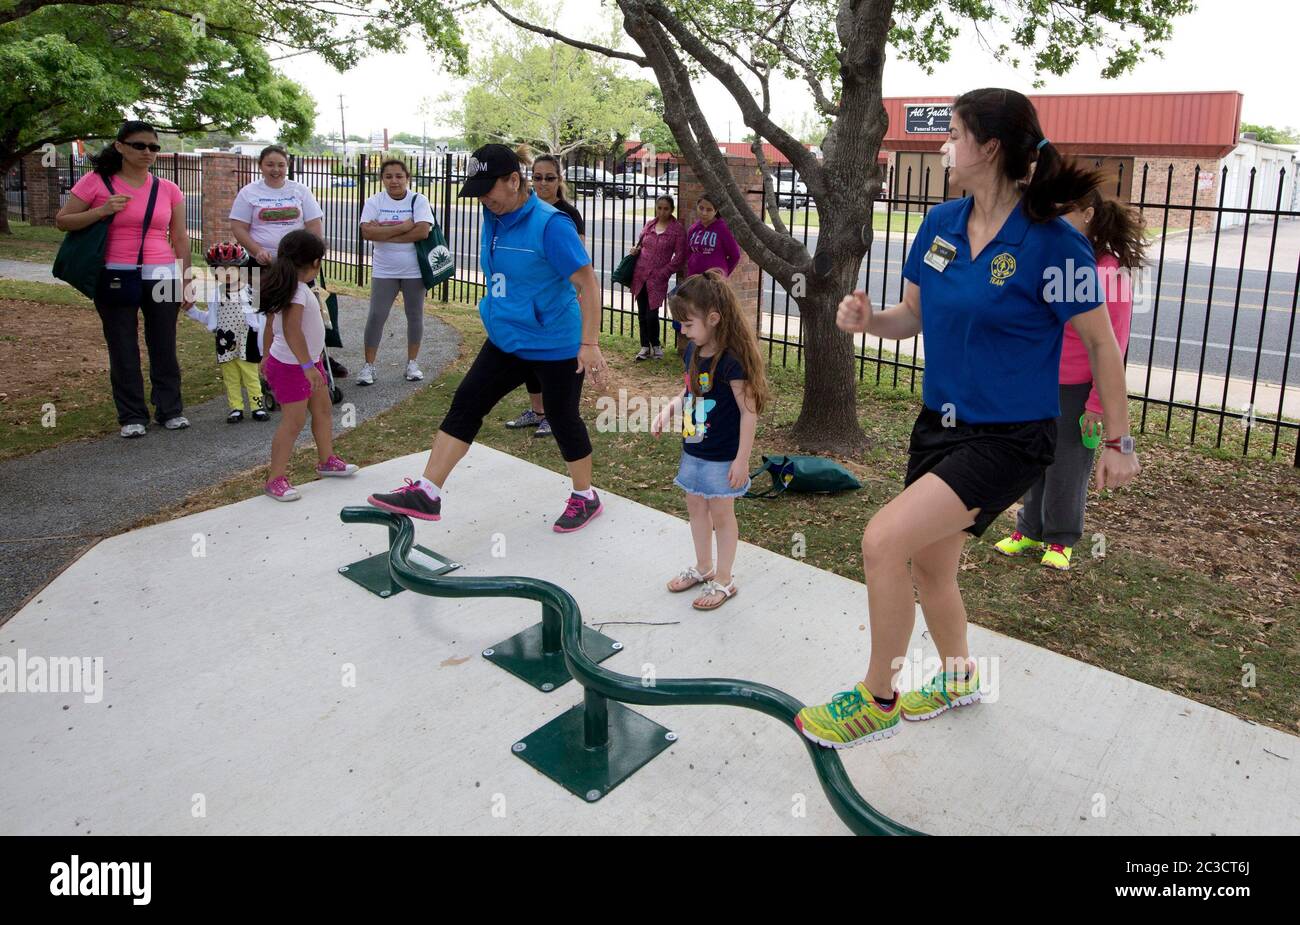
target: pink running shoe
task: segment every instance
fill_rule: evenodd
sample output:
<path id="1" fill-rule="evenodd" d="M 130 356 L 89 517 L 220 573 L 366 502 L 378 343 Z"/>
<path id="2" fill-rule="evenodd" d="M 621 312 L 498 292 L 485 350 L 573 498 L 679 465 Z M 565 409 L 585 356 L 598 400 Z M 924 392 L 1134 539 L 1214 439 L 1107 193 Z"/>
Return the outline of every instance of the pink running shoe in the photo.
<path id="1" fill-rule="evenodd" d="M 275 500 L 285 502 L 300 500 L 301 494 L 288 481 L 286 477 L 282 476 L 266 482 L 264 489 L 264 493 Z"/>
<path id="2" fill-rule="evenodd" d="M 324 464 L 320 464 L 315 468 L 319 476 L 326 477 L 348 476 L 353 474 L 358 470 L 358 466 L 343 461 L 336 455 L 330 455 Z"/>
<path id="3" fill-rule="evenodd" d="M 418 485 L 410 479 L 405 479 L 405 485 L 387 493 L 378 493 L 370 495 L 367 500 L 371 505 L 381 509 L 419 519 L 433 521 L 440 520 L 441 498 L 433 499 Z"/>

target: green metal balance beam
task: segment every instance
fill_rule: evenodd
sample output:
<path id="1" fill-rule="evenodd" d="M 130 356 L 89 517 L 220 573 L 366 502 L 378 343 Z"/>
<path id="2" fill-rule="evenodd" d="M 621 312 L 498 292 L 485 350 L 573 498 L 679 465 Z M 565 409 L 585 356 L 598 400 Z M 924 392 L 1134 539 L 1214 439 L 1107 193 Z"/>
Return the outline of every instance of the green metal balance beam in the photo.
<path id="1" fill-rule="evenodd" d="M 868 804 L 850 781 L 837 752 L 809 741 L 793 723 L 803 703 L 782 691 L 756 682 L 721 678 L 657 680 L 654 687 L 643 687 L 641 679 L 602 668 L 584 651 L 582 615 L 576 601 L 567 591 L 547 581 L 524 577 L 452 577 L 437 575 L 410 560 L 415 530 L 408 517 L 369 507 L 346 507 L 339 514 L 345 523 L 372 523 L 390 527 L 389 566 L 395 583 L 422 594 L 440 597 L 512 597 L 537 601 L 561 616 L 561 646 L 568 671 L 584 688 L 582 739 L 577 739 L 574 720 L 565 725 L 563 715 L 512 746 L 512 751 L 527 762 L 533 740 L 547 730 L 570 739 L 563 747 L 551 748 L 551 739 L 543 734 L 546 750 L 557 752 L 546 760 L 546 768 L 529 763 L 587 800 L 598 799 L 658 753 L 644 754 L 652 743 L 662 749 L 672 743 L 672 734 L 646 719 L 607 701 L 647 705 L 727 705 L 756 710 L 776 719 L 796 734 L 811 758 L 820 783 L 834 811 L 854 833 L 865 835 L 924 835 L 887 817 Z M 632 757 L 616 755 L 615 736 L 639 724 L 624 721 L 624 711 L 648 723 L 633 734 L 641 736 Z M 610 772 L 603 779 L 597 776 L 603 767 Z"/>

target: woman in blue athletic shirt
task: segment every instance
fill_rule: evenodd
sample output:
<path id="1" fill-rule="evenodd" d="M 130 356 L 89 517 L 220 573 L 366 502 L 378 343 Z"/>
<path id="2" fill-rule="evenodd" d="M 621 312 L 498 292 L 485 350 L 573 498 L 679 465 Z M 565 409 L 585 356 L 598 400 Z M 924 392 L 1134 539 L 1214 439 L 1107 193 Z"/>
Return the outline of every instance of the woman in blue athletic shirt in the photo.
<path id="1" fill-rule="evenodd" d="M 899 340 L 923 334 L 925 347 L 924 405 L 912 432 L 904 491 L 877 512 L 864 531 L 862 548 L 871 624 L 870 664 L 864 680 L 822 705 L 802 709 L 795 721 L 807 737 L 826 746 L 841 748 L 894 735 L 903 720 L 922 720 L 980 699 L 979 675 L 967 645 L 966 613 L 956 580 L 966 536 L 978 536 L 1031 486 L 1053 460 L 1059 404 L 1058 371 L 1064 325 L 1068 320 L 1085 344 L 1105 408 L 1104 431 L 1111 436 L 1095 470 L 1097 489 L 1125 485 L 1140 471 L 1129 432 L 1124 365 L 1096 279 L 1076 287 L 1075 280 L 1097 272 L 1092 247 L 1062 216 L 1098 185 L 1099 177 L 1065 161 L 1043 134 L 1031 102 L 1015 91 L 983 88 L 956 99 L 944 155 L 952 187 L 971 191 L 971 196 L 934 207 L 920 227 L 904 267 L 905 289 L 902 303 L 875 314 L 863 290 L 844 298 L 836 321 L 843 331 Z M 914 623 L 914 585 L 943 666 L 933 678 L 901 696 L 894 683 L 905 661 Z"/>

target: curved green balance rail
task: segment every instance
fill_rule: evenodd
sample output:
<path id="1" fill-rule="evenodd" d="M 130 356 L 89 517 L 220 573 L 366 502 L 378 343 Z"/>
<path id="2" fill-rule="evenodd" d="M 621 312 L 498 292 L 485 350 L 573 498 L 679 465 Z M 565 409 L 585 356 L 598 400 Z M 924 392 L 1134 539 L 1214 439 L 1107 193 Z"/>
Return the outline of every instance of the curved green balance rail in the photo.
<path id="1" fill-rule="evenodd" d="M 821 747 L 802 736 L 793 721 L 803 704 L 791 695 L 766 685 L 742 680 L 714 678 L 690 679 L 658 679 L 653 687 L 644 686 L 640 678 L 604 669 L 589 657 L 582 645 L 583 622 L 578 604 L 567 591 L 545 580 L 523 577 L 440 577 L 407 560 L 414 543 L 414 526 L 408 517 L 367 506 L 345 507 L 339 514 L 344 523 L 370 523 L 390 528 L 389 566 L 394 581 L 404 588 L 425 595 L 441 597 L 511 597 L 537 601 L 543 606 L 544 619 L 558 615 L 564 661 L 571 675 L 584 687 L 587 724 L 587 749 L 605 747 L 602 731 L 592 732 L 592 721 L 605 722 L 605 698 L 624 703 L 647 705 L 727 705 L 757 710 L 778 720 L 795 734 L 808 752 L 824 792 L 836 814 L 857 835 L 919 835 L 924 834 L 889 819 L 866 802 L 853 785 L 836 750 Z M 515 752 L 523 750 L 517 742 Z"/>

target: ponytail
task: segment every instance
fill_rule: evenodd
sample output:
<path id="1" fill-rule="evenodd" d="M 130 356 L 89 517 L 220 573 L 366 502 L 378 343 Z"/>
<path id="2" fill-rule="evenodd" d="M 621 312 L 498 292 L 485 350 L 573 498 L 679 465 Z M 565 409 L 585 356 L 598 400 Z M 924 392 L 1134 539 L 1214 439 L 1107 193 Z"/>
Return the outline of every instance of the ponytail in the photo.
<path id="1" fill-rule="evenodd" d="M 981 145 L 995 138 L 999 143 L 1002 172 L 1007 179 L 1022 184 L 1024 210 L 1032 222 L 1044 222 L 1072 211 L 1076 204 L 1101 184 L 1102 176 L 1065 159 L 1043 133 L 1035 110 L 1028 98 L 1016 91 L 998 88 L 987 88 L 967 92 L 956 99 L 953 111 Z"/>
<path id="2" fill-rule="evenodd" d="M 99 154 L 91 156 L 91 161 L 94 172 L 98 173 L 102 178 L 109 179 L 121 171 L 123 166 L 123 155 L 116 149 L 114 142 L 110 142 Z M 131 135 L 144 132 L 152 134 L 157 138 L 157 130 L 149 123 L 137 120 L 127 120 L 121 125 L 115 137 L 115 142 L 122 142 Z"/>
<path id="3" fill-rule="evenodd" d="M 258 310 L 269 316 L 285 309 L 291 302 L 299 284 L 298 272 L 321 260 L 325 253 L 325 246 L 322 240 L 304 229 L 289 232 L 280 242 L 275 259 L 270 266 L 261 272 L 260 297 L 258 301 Z"/>
<path id="4" fill-rule="evenodd" d="M 1103 196 L 1098 190 L 1093 190 L 1079 205 L 1084 208 L 1092 207 L 1094 211 L 1093 217 L 1087 226 L 1086 233 L 1098 257 L 1107 254 L 1115 255 L 1121 267 L 1136 268 L 1141 266 L 1145 257 L 1146 242 L 1143 223 L 1138 213 L 1132 207 L 1111 198 Z"/>

